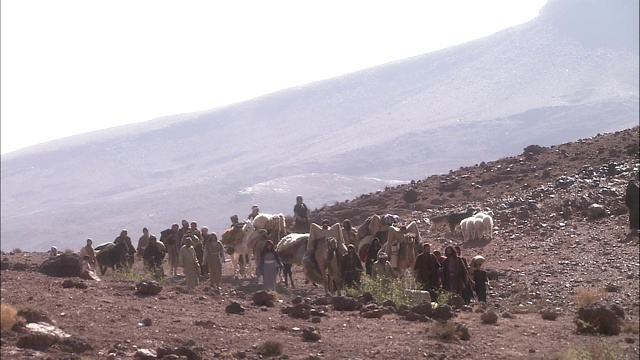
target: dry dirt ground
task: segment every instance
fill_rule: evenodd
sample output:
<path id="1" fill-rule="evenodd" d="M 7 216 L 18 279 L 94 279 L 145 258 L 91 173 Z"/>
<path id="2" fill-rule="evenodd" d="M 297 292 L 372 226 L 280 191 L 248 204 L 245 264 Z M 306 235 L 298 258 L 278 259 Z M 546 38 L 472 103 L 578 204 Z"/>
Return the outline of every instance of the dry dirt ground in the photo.
<path id="1" fill-rule="evenodd" d="M 63 278 L 49 277 L 35 270 L 47 257 L 42 253 L 2 254 L 9 269 L 1 271 L 1 296 L 3 304 L 10 304 L 19 309 L 36 309 L 48 315 L 59 327 L 79 342 L 91 345 L 91 349 L 75 354 L 68 345 L 57 344 L 45 349 L 21 349 L 15 345 L 20 335 L 10 330 L 2 332 L 0 354 L 3 359 L 16 358 L 84 359 L 105 358 L 110 351 L 119 359 L 133 358 L 138 349 L 178 348 L 183 346 L 196 351 L 204 358 L 261 358 L 259 347 L 268 339 L 283 343 L 283 359 L 417 359 L 421 358 L 566 359 L 578 358 L 579 353 L 595 358 L 638 359 L 640 313 L 638 236 L 629 235 L 627 214 L 623 199 L 627 181 L 638 175 L 638 127 L 617 133 L 600 135 L 572 143 L 546 148 L 532 146 L 519 155 L 460 169 L 315 210 L 311 218 L 318 223 L 324 216 L 335 222 L 349 217 L 357 226 L 370 214 L 398 213 L 405 221 L 419 220 L 423 240 L 432 243 L 432 249 L 440 249 L 449 244 L 460 244 L 467 259 L 481 253 L 487 260 L 485 267 L 499 276 L 488 296 L 488 304 L 499 315 L 508 310 L 514 318 L 499 317 L 496 324 L 482 324 L 479 313 L 461 311 L 450 321 L 465 324 L 471 335 L 470 340 L 444 339 L 434 335 L 434 321 L 410 322 L 395 314 L 388 314 L 379 319 L 361 318 L 358 311 L 342 312 L 330 308 L 319 323 L 289 317 L 280 311 L 297 296 L 316 298 L 324 295 L 322 290 L 304 283 L 301 269 L 294 267 L 295 289 L 278 286 L 278 300 L 274 307 L 264 308 L 252 304 L 251 295 L 262 287 L 256 278 L 232 279 L 230 262 L 224 265 L 224 284 L 221 293 L 210 290 L 203 281 L 194 294 L 186 294 L 183 277 L 167 277 L 161 294 L 147 297 L 137 294 L 134 285 L 144 274 L 138 262 L 134 267 L 134 275 L 113 274 L 110 269 L 100 282 L 83 281 L 88 287 L 84 289 L 62 287 Z M 574 320 L 579 302 L 588 298 L 586 294 L 601 296 L 604 303 L 620 305 L 626 315 L 623 332 L 616 336 L 577 335 Z M 461 235 L 443 230 L 430 230 L 428 217 L 463 210 L 469 206 L 494 212 L 494 231 L 491 239 L 463 243 Z M 303 341 L 301 329 L 314 325 L 322 338 L 318 341 Z M 246 307 L 244 315 L 227 314 L 224 308 L 234 300 Z M 590 219 L 588 210 L 590 204 L 601 204 L 606 211 L 603 217 Z M 556 309 L 562 314 L 555 320 L 544 320 L 538 312 L 545 309 Z M 144 318 L 152 319 L 151 326 L 140 325 Z"/>

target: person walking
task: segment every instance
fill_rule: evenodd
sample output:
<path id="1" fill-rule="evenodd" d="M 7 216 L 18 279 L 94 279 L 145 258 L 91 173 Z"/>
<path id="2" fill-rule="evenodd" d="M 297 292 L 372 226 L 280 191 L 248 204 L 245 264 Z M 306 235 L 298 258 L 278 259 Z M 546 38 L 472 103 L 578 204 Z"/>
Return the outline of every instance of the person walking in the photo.
<path id="1" fill-rule="evenodd" d="M 260 258 L 260 261 L 258 269 L 259 275 L 262 275 L 263 279 L 263 286 L 265 290 L 275 291 L 276 285 L 276 281 L 279 270 L 283 265 L 278 255 L 275 251 L 272 240 L 267 240 Z"/>
<path id="2" fill-rule="evenodd" d="M 382 247 L 378 238 L 373 238 L 369 248 L 367 254 L 365 261 L 365 267 L 367 275 L 372 276 L 372 267 L 374 263 L 378 260 L 378 253 Z"/>
<path id="3" fill-rule="evenodd" d="M 215 289 L 221 290 L 222 272 L 222 262 L 219 254 L 223 251 L 223 247 L 215 233 L 209 234 L 209 238 L 204 247 L 204 261 L 209 270 L 209 286 Z"/>
<path id="4" fill-rule="evenodd" d="M 179 226 L 177 223 L 173 223 L 170 229 L 162 230 L 160 241 L 164 243 L 166 247 L 169 261 L 170 268 L 170 272 L 172 276 L 177 276 L 178 269 L 179 263 L 178 259 L 179 233 Z"/>
<path id="5" fill-rule="evenodd" d="M 155 235 L 150 235 L 148 244 L 145 249 L 144 254 L 142 255 L 145 266 L 149 271 L 153 274 L 154 278 L 159 279 L 164 277 L 163 262 L 166 252 L 166 247 L 163 242 L 158 242 Z"/>
<path id="6" fill-rule="evenodd" d="M 136 250 L 136 255 L 139 261 L 142 258 L 146 248 L 148 246 L 149 240 L 149 232 L 148 228 L 144 227 L 142 230 L 143 234 L 144 235 L 140 236 L 138 242 Z"/>
<path id="7" fill-rule="evenodd" d="M 477 296 L 479 302 L 486 302 L 488 277 L 486 271 L 483 270 L 482 267 L 485 261 L 484 257 L 478 255 L 471 259 L 471 265 L 473 277 L 473 289 Z"/>
<path id="8" fill-rule="evenodd" d="M 182 239 L 184 244 L 181 248 L 179 254 L 179 263 L 183 270 L 185 274 L 186 279 L 186 283 L 190 290 L 190 291 L 194 289 L 198 286 L 199 280 L 200 266 L 196 257 L 195 251 L 192 245 L 193 241 L 190 236 L 186 236 Z"/>
<path id="9" fill-rule="evenodd" d="M 417 281 L 421 284 L 424 291 L 429 291 L 432 299 L 436 301 L 436 294 L 435 290 L 440 287 L 440 281 L 438 273 L 440 266 L 435 255 L 431 253 L 430 244 L 426 243 L 423 246 L 423 252 L 418 255 L 415 262 L 413 270 L 414 270 Z"/>
<path id="10" fill-rule="evenodd" d="M 123 229 L 118 237 L 114 240 L 114 244 L 123 243 L 127 246 L 127 264 L 131 270 L 134 263 L 136 250 L 133 246 L 131 242 L 131 238 L 128 235 L 128 231 L 125 229 Z"/>
<path id="11" fill-rule="evenodd" d="M 363 267 L 361 262 L 355 250 L 355 246 L 352 244 L 347 245 L 348 251 L 346 255 L 342 259 L 342 279 L 345 287 L 354 288 L 360 286 L 360 275 L 363 271 Z"/>
<path id="12" fill-rule="evenodd" d="M 469 279 L 467 270 L 462 260 L 458 258 L 455 249 L 451 246 L 447 246 L 445 249 L 445 256 L 446 258 L 443 262 L 443 285 L 444 289 L 455 294 L 462 296 L 464 289 L 467 284 Z"/>
<path id="13" fill-rule="evenodd" d="M 630 180 L 626 188 L 625 197 L 625 204 L 629 211 L 629 228 L 632 236 L 638 235 L 638 230 L 640 227 L 640 202 L 639 198 L 640 196 L 638 183 L 632 180 Z"/>

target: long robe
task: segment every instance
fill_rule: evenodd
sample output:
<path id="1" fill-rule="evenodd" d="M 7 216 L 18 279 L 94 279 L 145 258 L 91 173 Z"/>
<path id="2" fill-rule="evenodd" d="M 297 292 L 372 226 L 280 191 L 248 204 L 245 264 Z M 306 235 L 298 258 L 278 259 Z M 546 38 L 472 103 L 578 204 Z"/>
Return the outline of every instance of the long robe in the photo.
<path id="1" fill-rule="evenodd" d="M 208 266 L 209 270 L 209 282 L 210 286 L 220 286 L 222 279 L 222 264 L 220 254 L 223 250 L 222 244 L 218 241 L 209 240 L 206 244 L 204 248 L 205 255 L 205 260 Z"/>
<path id="2" fill-rule="evenodd" d="M 447 291 L 458 294 L 462 296 L 464 290 L 468 282 L 468 273 L 463 261 L 459 258 L 451 256 L 445 259 L 442 265 L 443 273 L 443 286 Z"/>
<path id="3" fill-rule="evenodd" d="M 278 258 L 276 252 L 267 252 L 262 255 L 261 262 L 261 268 L 260 270 L 263 277 L 263 285 L 265 290 L 275 291 L 276 286 L 276 282 L 278 271 Z"/>
<path id="4" fill-rule="evenodd" d="M 199 272 L 196 265 L 197 261 L 195 251 L 192 246 L 182 246 L 179 253 L 179 263 L 181 267 L 183 267 L 186 278 L 186 282 L 188 287 L 194 289 L 199 283 Z"/>
<path id="5" fill-rule="evenodd" d="M 342 277 L 345 287 L 357 287 L 360 283 L 360 275 L 363 270 L 363 267 L 361 262 L 354 250 L 342 258 Z"/>
<path id="6" fill-rule="evenodd" d="M 423 290 L 428 290 L 439 287 L 440 283 L 438 274 L 438 270 L 440 266 L 436 259 L 435 255 L 428 253 L 423 252 L 422 254 L 418 255 L 415 262 L 414 269 L 416 273 L 417 280 L 423 285 Z"/>

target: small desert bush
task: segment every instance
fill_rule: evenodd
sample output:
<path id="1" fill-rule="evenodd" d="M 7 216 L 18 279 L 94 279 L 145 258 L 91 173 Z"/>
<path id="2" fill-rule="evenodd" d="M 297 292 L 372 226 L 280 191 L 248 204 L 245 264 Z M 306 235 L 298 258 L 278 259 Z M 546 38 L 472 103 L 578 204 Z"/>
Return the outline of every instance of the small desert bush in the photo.
<path id="1" fill-rule="evenodd" d="M 421 290 L 421 286 L 416 281 L 411 273 L 408 270 L 402 278 L 391 278 L 380 276 L 374 279 L 365 274 L 361 274 L 361 283 L 358 289 L 346 289 L 347 295 L 355 297 L 362 293 L 367 292 L 371 293 L 376 301 L 381 302 L 387 300 L 393 300 L 398 306 L 403 304 L 409 306 L 417 305 L 420 301 L 405 292 L 405 290 Z"/>
<path id="2" fill-rule="evenodd" d="M 611 349 L 609 345 L 605 344 L 601 339 L 599 342 L 591 344 L 585 347 L 570 345 L 569 348 L 563 351 L 553 354 L 551 358 L 553 360 L 628 360 L 627 356 L 618 354 L 615 350 Z"/>
<path id="3" fill-rule="evenodd" d="M 259 354 L 265 356 L 278 356 L 283 354 L 284 346 L 283 341 L 275 340 L 268 340 L 263 343 L 257 349 Z"/>
<path id="4" fill-rule="evenodd" d="M 454 323 L 449 321 L 434 321 L 428 329 L 428 333 L 430 337 L 446 341 L 454 341 L 458 339 L 456 332 L 456 327 Z"/>
<path id="5" fill-rule="evenodd" d="M 602 299 L 605 293 L 603 288 L 598 291 L 582 288 L 577 288 L 575 295 L 573 295 L 573 299 L 577 307 L 585 307 L 590 305 Z"/>
<path id="6" fill-rule="evenodd" d="M 0 306 L 1 311 L 0 322 L 0 327 L 2 331 L 4 331 L 12 328 L 12 327 L 16 322 L 17 310 L 13 306 L 6 304 L 2 303 Z"/>
<path id="7" fill-rule="evenodd" d="M 16 248 L 11 251 L 15 254 L 21 253 L 23 252 L 20 248 Z"/>
<path id="8" fill-rule="evenodd" d="M 622 326 L 622 333 L 639 334 L 640 332 L 640 324 L 636 322 L 626 321 L 625 320 Z"/>
<path id="9" fill-rule="evenodd" d="M 67 249 L 64 250 L 64 253 L 70 255 L 76 253 L 72 250 L 67 248 Z"/>

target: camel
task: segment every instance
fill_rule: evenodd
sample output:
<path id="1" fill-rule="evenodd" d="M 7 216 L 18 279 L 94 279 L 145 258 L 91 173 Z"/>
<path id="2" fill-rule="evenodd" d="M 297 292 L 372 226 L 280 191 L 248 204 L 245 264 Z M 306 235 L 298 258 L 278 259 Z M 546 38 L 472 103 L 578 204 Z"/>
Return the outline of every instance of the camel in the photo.
<path id="1" fill-rule="evenodd" d="M 330 227 L 328 222 L 323 222 L 322 227 L 314 223 L 310 224 L 310 231 L 307 244 L 307 250 L 303 259 L 303 270 L 308 279 L 314 282 L 322 282 L 325 288 L 325 292 L 329 295 L 331 288 L 330 284 L 335 281 L 337 284 L 337 291 L 339 296 L 341 291 L 339 267 L 341 263 L 341 257 L 347 253 L 347 249 L 342 238 L 342 228 L 339 222 Z M 331 276 L 332 281 L 330 282 L 327 276 Z"/>
<path id="2" fill-rule="evenodd" d="M 240 256 L 248 258 L 253 254 L 253 250 L 255 243 L 250 241 L 251 239 L 250 235 L 255 231 L 251 223 L 247 221 L 240 227 L 227 229 L 222 235 L 221 240 L 222 244 L 234 250 L 232 254 L 230 254 L 234 270 L 235 278 L 238 279 L 240 275 L 247 276 L 248 261 L 244 261 L 240 267 L 239 263 Z"/>
<path id="3" fill-rule="evenodd" d="M 292 286 L 294 286 L 291 269 L 292 264 L 302 265 L 304 256 L 307 250 L 307 245 L 309 234 L 303 233 L 293 233 L 287 235 L 279 241 L 276 247 L 276 251 L 284 265 L 283 273 L 284 272 L 285 287 L 287 284 L 287 276 L 290 281 Z"/>
<path id="4" fill-rule="evenodd" d="M 315 251 L 307 251 L 303 259 L 303 267 L 304 273 L 309 280 L 316 282 L 322 282 L 327 295 L 330 295 L 334 289 L 339 297 L 341 295 L 342 285 L 340 270 L 342 256 L 347 250 L 344 244 L 339 244 L 338 238 L 330 237 L 317 238 L 317 246 Z"/>
<path id="5" fill-rule="evenodd" d="M 409 225 L 400 227 L 390 226 L 389 231 L 388 240 L 382 247 L 380 251 L 388 254 L 391 265 L 399 276 L 403 274 L 405 269 L 412 268 L 415 262 L 416 254 L 422 245 L 419 230 L 416 222 L 412 221 Z"/>

